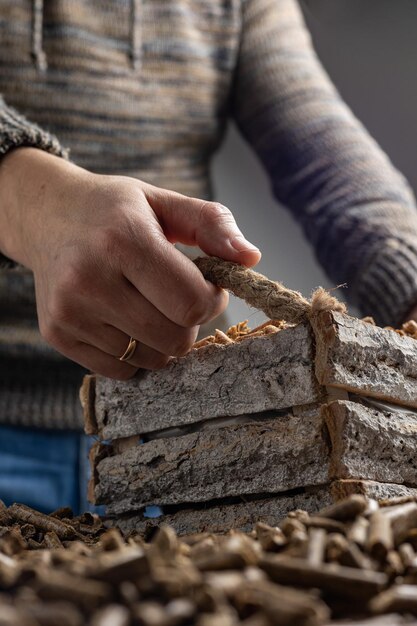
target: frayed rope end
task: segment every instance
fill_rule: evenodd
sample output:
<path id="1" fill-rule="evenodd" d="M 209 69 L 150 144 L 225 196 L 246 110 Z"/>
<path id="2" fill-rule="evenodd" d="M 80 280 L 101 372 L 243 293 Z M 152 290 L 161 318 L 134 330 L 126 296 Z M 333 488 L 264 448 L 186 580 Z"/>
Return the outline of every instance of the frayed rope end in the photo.
<path id="1" fill-rule="evenodd" d="M 313 292 L 311 300 L 311 309 L 310 316 L 314 316 L 318 314 L 323 311 L 334 311 L 342 313 L 346 313 L 347 309 L 346 305 L 333 296 L 326 290 L 322 287 L 319 287 Z"/>

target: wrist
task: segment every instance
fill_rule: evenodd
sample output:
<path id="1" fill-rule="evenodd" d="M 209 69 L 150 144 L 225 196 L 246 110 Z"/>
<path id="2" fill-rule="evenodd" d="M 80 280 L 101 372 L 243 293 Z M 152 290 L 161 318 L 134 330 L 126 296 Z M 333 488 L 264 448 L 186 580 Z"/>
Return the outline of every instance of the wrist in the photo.
<path id="1" fill-rule="evenodd" d="M 31 229 L 31 219 L 36 206 L 41 203 L 42 186 L 32 180 L 32 166 L 42 154 L 41 150 L 30 148 L 23 147 L 15 149 L 2 158 L 0 166 L 0 248 L 3 254 L 30 268 L 29 259 L 26 251 L 29 244 L 28 235 Z M 26 204 L 27 210 L 23 210 Z"/>
<path id="2" fill-rule="evenodd" d="M 22 147 L 14 150 L 5 156 L 0 163 L 0 251 L 6 256 L 33 270 L 34 258 L 41 248 L 43 240 L 49 227 L 49 216 L 52 216 L 51 206 L 59 203 L 58 194 L 64 192 L 64 179 L 68 178 L 67 172 L 80 169 L 61 158 L 47 153 L 37 148 Z"/>

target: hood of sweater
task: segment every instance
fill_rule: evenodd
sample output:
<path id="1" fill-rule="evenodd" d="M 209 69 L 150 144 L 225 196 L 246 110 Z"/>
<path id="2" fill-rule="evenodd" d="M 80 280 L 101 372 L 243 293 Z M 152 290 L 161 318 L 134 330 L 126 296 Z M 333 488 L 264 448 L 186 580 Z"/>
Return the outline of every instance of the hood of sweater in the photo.
<path id="1" fill-rule="evenodd" d="M 34 62 L 38 70 L 44 72 L 47 68 L 47 57 L 43 45 L 44 16 L 45 4 L 44 0 L 32 0 L 32 16 L 31 39 L 31 54 Z M 127 53 L 133 69 L 137 69 L 141 58 L 141 38 L 140 34 L 141 20 L 139 19 L 142 0 L 130 0 L 129 45 Z"/>

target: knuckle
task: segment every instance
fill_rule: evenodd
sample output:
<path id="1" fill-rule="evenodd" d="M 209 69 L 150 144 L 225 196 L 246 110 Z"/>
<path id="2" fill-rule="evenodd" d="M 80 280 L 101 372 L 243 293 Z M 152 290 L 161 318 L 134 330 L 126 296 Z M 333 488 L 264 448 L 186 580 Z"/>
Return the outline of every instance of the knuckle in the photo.
<path id="1" fill-rule="evenodd" d="M 68 293 L 72 293 L 76 290 L 79 279 L 80 270 L 79 269 L 78 264 L 74 263 L 67 268 L 60 274 L 59 279 L 55 291 L 56 295 L 60 298 L 66 298 Z"/>
<path id="2" fill-rule="evenodd" d="M 108 269 L 129 266 L 135 268 L 139 263 L 144 264 L 144 258 L 138 259 L 138 245 L 140 233 L 141 246 L 145 248 L 147 244 L 146 233 L 139 229 L 135 219 L 126 217 L 126 215 L 122 214 L 114 221 L 114 225 L 106 227 L 99 232 L 96 238 L 93 252 L 95 259 L 104 264 Z M 148 246 L 151 253 L 153 250 L 154 242 L 152 240 Z"/>
<path id="3" fill-rule="evenodd" d="M 73 308 L 71 294 L 72 292 L 61 288 L 56 292 L 49 305 L 49 314 L 51 321 L 51 325 L 55 328 L 61 326 L 71 325 L 73 318 Z"/>
<path id="4" fill-rule="evenodd" d="M 220 203 L 216 202 L 206 202 L 202 207 L 202 218 L 205 223 L 210 225 L 216 224 L 220 222 L 234 222 L 233 216 L 230 210 L 226 207 Z"/>
<path id="5" fill-rule="evenodd" d="M 204 322 L 207 318 L 208 311 L 210 308 L 207 301 L 202 294 L 196 294 L 191 298 L 187 305 L 184 306 L 184 309 L 180 317 L 181 319 L 181 325 L 185 327 L 192 327 L 197 326 Z"/>
<path id="6" fill-rule="evenodd" d="M 172 349 L 172 356 L 182 357 L 186 355 L 191 349 L 195 341 L 196 335 L 195 328 L 190 328 L 185 331 L 185 333 L 181 333 L 181 335 L 175 343 Z"/>
<path id="7" fill-rule="evenodd" d="M 68 271 L 66 276 L 64 276 L 61 286 L 61 290 L 62 296 L 66 299 L 70 298 L 73 299 L 74 295 L 91 295 L 91 290 L 94 285 L 94 281 L 91 275 L 91 273 L 86 263 L 82 261 L 72 267 Z"/>
<path id="8" fill-rule="evenodd" d="M 97 237 L 97 244 L 100 257 L 111 258 L 111 259 L 118 258 L 121 254 L 124 248 L 124 243 L 122 240 L 121 234 L 117 228 L 107 227 L 102 230 Z"/>
<path id="9" fill-rule="evenodd" d="M 58 349 L 64 347 L 64 342 L 62 338 L 62 333 L 59 327 L 54 320 L 51 319 L 47 321 L 39 324 L 40 333 L 44 340 L 49 344 L 53 346 Z"/>
<path id="10" fill-rule="evenodd" d="M 88 266 L 84 261 L 79 262 L 75 262 L 63 272 L 54 288 L 49 307 L 50 315 L 57 321 L 67 322 L 71 320 L 75 307 L 75 300 L 76 296 L 91 297 L 92 291 L 96 289 L 96 282 Z"/>
<path id="11" fill-rule="evenodd" d="M 45 321 L 41 320 L 39 320 L 39 329 L 40 333 L 44 340 L 48 343 L 52 343 L 51 339 L 53 339 L 53 334 L 51 324 Z"/>
<path id="12" fill-rule="evenodd" d="M 62 272 L 56 285 L 54 291 L 54 297 L 60 301 L 65 301 L 73 297 L 79 290 L 82 283 L 83 272 L 83 268 L 80 262 L 75 261 Z"/>

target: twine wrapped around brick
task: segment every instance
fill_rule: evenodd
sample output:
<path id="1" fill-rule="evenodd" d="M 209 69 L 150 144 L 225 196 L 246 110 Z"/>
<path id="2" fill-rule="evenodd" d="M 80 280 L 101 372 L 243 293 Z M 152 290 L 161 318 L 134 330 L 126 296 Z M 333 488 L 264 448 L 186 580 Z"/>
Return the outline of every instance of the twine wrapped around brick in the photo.
<path id="1" fill-rule="evenodd" d="M 241 265 L 214 257 L 200 257 L 194 261 L 205 278 L 216 285 L 225 289 L 242 299 L 249 305 L 264 312 L 269 318 L 277 320 L 281 319 L 291 323 L 297 323 L 310 319 L 322 311 L 334 311 L 346 313 L 346 306 L 322 287 L 317 288 L 313 293 L 310 301 L 303 297 L 299 292 L 286 288 L 283 284 L 270 280 L 263 275 Z"/>

